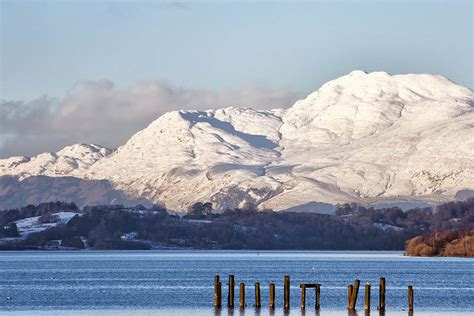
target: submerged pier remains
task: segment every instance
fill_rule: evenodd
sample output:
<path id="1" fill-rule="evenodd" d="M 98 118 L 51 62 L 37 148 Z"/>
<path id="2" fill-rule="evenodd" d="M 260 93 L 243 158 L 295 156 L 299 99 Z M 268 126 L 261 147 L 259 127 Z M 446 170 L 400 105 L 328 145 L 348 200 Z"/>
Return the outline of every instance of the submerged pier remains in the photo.
<path id="1" fill-rule="evenodd" d="M 301 302 L 300 306 L 302 310 L 306 310 L 307 289 L 314 289 L 315 297 L 315 303 L 314 308 L 318 311 L 321 307 L 321 289 L 322 285 L 318 283 L 301 283 L 299 286 L 301 290 Z M 347 288 L 347 308 L 349 312 L 354 312 L 356 308 L 360 284 L 360 280 L 356 279 L 353 284 L 349 284 Z M 219 275 L 214 275 L 214 307 L 219 310 L 222 306 L 222 286 Z M 379 284 L 379 291 L 377 308 L 381 313 L 385 312 L 386 279 L 381 276 Z M 291 291 L 290 276 L 286 275 L 283 281 L 283 307 L 286 311 L 290 309 L 290 293 Z M 235 290 L 234 292 L 235 282 L 234 275 L 228 275 L 228 298 L 227 307 L 231 309 L 234 308 Z M 370 313 L 371 305 L 371 283 L 366 283 L 364 287 L 364 307 L 366 314 Z M 269 291 L 269 296 L 268 309 L 273 310 L 276 306 L 276 287 L 275 283 L 271 282 L 268 287 Z M 246 301 L 246 287 L 244 282 L 239 283 L 239 308 L 244 310 L 247 306 Z M 259 310 L 262 306 L 260 282 L 255 282 L 255 303 L 253 306 Z M 414 309 L 414 290 L 412 285 L 408 285 L 408 310 L 411 314 Z"/>

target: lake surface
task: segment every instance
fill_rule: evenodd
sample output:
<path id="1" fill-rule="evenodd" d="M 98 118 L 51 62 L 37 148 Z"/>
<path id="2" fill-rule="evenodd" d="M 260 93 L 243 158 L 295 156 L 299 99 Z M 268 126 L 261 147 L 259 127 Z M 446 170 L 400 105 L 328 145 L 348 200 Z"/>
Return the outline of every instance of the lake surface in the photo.
<path id="1" fill-rule="evenodd" d="M 0 313 L 9 314 L 28 315 L 33 309 L 37 315 L 90 315 L 93 309 L 93 314 L 110 315 L 209 315 L 283 315 L 283 275 L 291 275 L 291 315 L 301 315 L 299 283 L 321 283 L 321 315 L 347 315 L 347 286 L 357 278 L 362 281 L 357 306 L 360 315 L 364 315 L 364 284 L 369 281 L 372 285 L 372 311 L 375 316 L 378 299 L 378 283 L 381 276 L 386 278 L 387 288 L 386 299 L 387 315 L 407 315 L 407 285 L 413 285 L 415 292 L 415 315 L 474 315 L 474 259 L 454 258 L 427 258 L 405 257 L 399 252 L 311 252 L 289 251 L 285 252 L 249 251 L 101 251 L 45 252 L 0 252 Z M 248 307 L 245 313 L 237 309 L 229 312 L 226 307 L 216 313 L 213 308 L 213 277 L 216 273 L 221 276 L 224 307 L 227 299 L 227 274 L 235 274 L 236 303 L 238 307 L 238 284 L 243 281 L 246 285 L 246 295 Z M 276 313 L 268 312 L 268 284 L 272 281 L 276 283 Z M 255 282 L 260 282 L 262 294 L 262 309 L 256 312 L 253 307 Z M 307 290 L 307 315 L 314 315 L 314 291 Z"/>

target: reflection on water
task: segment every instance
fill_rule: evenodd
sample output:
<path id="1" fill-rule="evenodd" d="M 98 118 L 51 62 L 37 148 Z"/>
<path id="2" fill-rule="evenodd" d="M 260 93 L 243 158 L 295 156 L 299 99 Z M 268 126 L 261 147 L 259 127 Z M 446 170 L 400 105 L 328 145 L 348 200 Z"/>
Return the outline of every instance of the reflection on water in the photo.
<path id="1" fill-rule="evenodd" d="M 474 313 L 466 312 L 445 312 L 423 311 L 407 312 L 409 311 L 389 311 L 385 312 L 375 311 L 368 312 L 364 311 L 324 310 L 319 311 L 294 309 L 289 311 L 285 311 L 281 309 L 272 310 L 263 308 L 260 309 L 248 308 L 244 310 L 240 309 L 221 309 L 212 311 L 212 309 L 178 309 L 134 310 L 89 310 L 73 311 L 69 310 L 47 311 L 35 311 L 34 316 L 88 316 L 92 315 L 103 316 L 107 316 L 111 315 L 116 316 L 186 316 L 190 315 L 195 316 L 289 316 L 375 316 L 466 316 L 472 316 Z M 31 311 L 10 311 L 4 315 L 21 316 L 32 316 Z"/>
<path id="2" fill-rule="evenodd" d="M 380 310 L 373 311 L 367 310 L 361 311 L 355 310 L 339 311 L 341 310 L 331 311 L 326 311 L 306 309 L 305 310 L 297 309 L 290 310 L 280 309 L 269 309 L 261 308 L 259 309 L 253 308 L 240 309 L 214 308 L 214 316 L 248 316 L 252 315 L 257 316 L 329 316 L 339 315 L 356 316 L 397 316 L 402 315 L 415 316 L 413 311 L 391 312 L 379 311 Z M 422 312 L 418 312 L 417 315 L 450 315 L 450 313 Z M 457 313 L 454 315 L 462 315 L 462 313 Z"/>

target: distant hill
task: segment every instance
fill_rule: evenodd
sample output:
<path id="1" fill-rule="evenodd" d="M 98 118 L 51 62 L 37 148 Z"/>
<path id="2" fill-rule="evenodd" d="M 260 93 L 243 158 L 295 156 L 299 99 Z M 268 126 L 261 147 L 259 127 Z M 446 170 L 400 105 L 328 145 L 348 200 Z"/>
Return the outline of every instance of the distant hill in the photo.
<path id="1" fill-rule="evenodd" d="M 338 203 L 373 204 L 391 202 L 439 204 L 465 195 L 474 189 L 474 92 L 441 76 L 416 74 L 392 75 L 382 72 L 369 73 L 355 71 L 329 82 L 289 108 L 264 111 L 233 107 L 204 111 L 178 111 L 167 113 L 133 136 L 122 146 L 113 151 L 97 145 L 80 144 L 67 147 L 56 153 L 46 153 L 33 157 L 16 157 L 0 160 L 0 208 L 21 207 L 26 196 L 30 204 L 52 200 L 75 202 L 81 207 L 87 204 L 132 204 L 138 200 L 164 205 L 169 210 L 180 212 L 196 201 L 211 201 L 215 208 L 223 210 L 251 205 L 259 209 L 326 212 Z M 69 177 L 67 181 L 54 181 L 60 177 Z M 39 175 L 53 180 L 36 179 Z"/>

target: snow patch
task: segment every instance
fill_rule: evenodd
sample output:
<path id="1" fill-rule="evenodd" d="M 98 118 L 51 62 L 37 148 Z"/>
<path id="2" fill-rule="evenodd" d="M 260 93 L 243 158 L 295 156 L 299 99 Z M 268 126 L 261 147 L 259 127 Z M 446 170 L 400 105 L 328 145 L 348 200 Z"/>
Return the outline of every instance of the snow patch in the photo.
<path id="1" fill-rule="evenodd" d="M 374 223 L 374 226 L 381 229 L 385 231 L 388 230 L 402 231 L 403 229 L 403 228 L 389 224 L 385 223 Z"/>
<path id="2" fill-rule="evenodd" d="M 40 232 L 56 226 L 62 223 L 66 223 L 75 216 L 78 215 L 80 216 L 80 213 L 72 212 L 58 212 L 52 214 L 53 217 L 56 216 L 58 220 L 53 223 L 39 223 L 38 221 L 41 216 L 32 217 L 19 220 L 15 222 L 21 237 L 26 237 L 30 234 Z"/>

